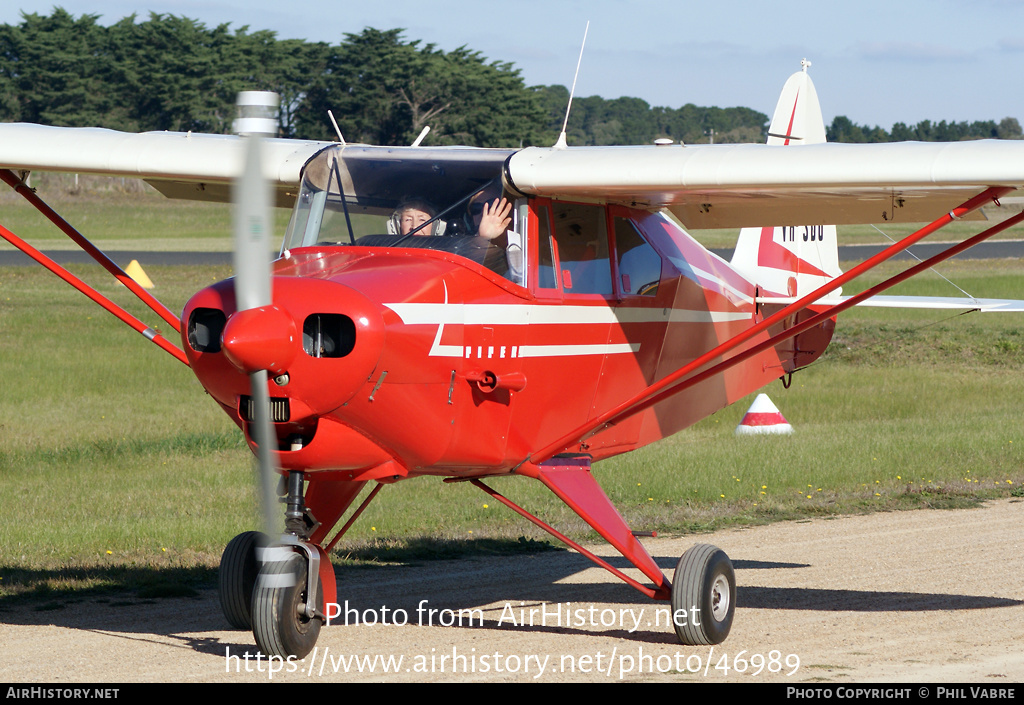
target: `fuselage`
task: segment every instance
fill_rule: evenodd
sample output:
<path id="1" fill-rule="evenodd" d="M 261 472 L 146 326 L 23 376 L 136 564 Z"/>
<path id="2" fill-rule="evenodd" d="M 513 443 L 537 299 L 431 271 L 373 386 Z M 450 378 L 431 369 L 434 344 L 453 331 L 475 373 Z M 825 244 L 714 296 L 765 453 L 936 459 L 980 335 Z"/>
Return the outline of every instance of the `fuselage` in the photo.
<path id="1" fill-rule="evenodd" d="M 346 245 L 295 234 L 316 216 L 297 210 L 287 247 L 274 263 L 273 306 L 294 322 L 294 339 L 281 343 L 288 363 L 270 373 L 279 466 L 337 480 L 394 479 L 423 474 L 470 476 L 508 472 L 560 438 L 764 318 L 755 301 L 755 285 L 687 235 L 675 221 L 660 213 L 600 204 L 574 204 L 520 196 L 509 231 L 498 244 L 449 225 L 449 236 L 410 238 L 397 233 L 350 234 Z M 784 374 L 794 361 L 772 347 L 752 359 L 565 448 L 600 460 L 673 434 Z M 219 345 L 226 324 L 235 314 L 231 280 L 201 291 L 185 306 L 182 331 L 191 366 L 208 392 L 248 433 L 249 378 Z M 343 205 L 349 223 L 358 203 Z"/>

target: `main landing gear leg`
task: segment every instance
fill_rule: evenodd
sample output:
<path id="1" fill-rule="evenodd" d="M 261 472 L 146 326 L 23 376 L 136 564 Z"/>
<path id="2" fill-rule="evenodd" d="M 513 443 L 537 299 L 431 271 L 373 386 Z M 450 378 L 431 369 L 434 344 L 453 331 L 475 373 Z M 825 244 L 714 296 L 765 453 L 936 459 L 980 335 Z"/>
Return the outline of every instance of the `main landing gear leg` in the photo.
<path id="1" fill-rule="evenodd" d="M 718 548 L 705 544 L 694 546 L 684 553 L 678 562 L 673 580 L 670 584 L 655 561 L 639 542 L 591 474 L 589 456 L 558 456 L 534 466 L 522 465 L 518 473 L 537 478 L 550 489 L 655 584 L 652 588 L 639 583 L 558 532 L 540 520 L 476 480 L 474 484 L 649 597 L 671 601 L 674 628 L 681 642 L 688 645 L 718 644 L 725 640 L 730 630 L 735 610 L 736 588 L 734 572 L 728 556 Z"/>

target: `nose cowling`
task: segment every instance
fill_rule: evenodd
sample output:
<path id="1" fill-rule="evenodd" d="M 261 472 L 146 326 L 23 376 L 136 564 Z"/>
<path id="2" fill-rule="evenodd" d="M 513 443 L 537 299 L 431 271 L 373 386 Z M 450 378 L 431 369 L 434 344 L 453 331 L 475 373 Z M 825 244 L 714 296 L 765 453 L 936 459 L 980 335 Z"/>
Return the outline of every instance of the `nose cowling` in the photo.
<path id="1" fill-rule="evenodd" d="M 273 279 L 273 305 L 237 312 L 230 279 L 200 291 L 187 303 L 182 316 L 182 337 L 192 370 L 209 394 L 227 408 L 236 408 L 241 397 L 249 394 L 248 373 L 265 368 L 274 376 L 288 375 L 284 385 L 270 384 L 273 398 L 287 397 L 295 401 L 291 409 L 304 415 L 322 416 L 338 408 L 366 384 L 375 368 L 384 348 L 385 326 L 380 307 L 351 287 L 326 279 L 278 276 Z"/>
<path id="2" fill-rule="evenodd" d="M 226 359 L 239 370 L 247 374 L 260 370 L 265 370 L 277 376 L 286 372 L 292 364 L 298 351 L 296 322 L 290 314 L 272 305 L 237 312 L 226 321 L 221 340 L 221 347 Z"/>

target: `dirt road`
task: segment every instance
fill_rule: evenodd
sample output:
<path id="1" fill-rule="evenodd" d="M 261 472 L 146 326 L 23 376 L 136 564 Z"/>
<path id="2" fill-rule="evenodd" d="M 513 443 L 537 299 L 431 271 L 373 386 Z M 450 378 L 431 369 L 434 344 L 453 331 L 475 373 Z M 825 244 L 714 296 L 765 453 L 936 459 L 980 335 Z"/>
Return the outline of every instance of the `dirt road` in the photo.
<path id="1" fill-rule="evenodd" d="M 562 681 L 675 680 L 697 682 L 934 682 L 991 681 L 995 684 L 1024 683 L 1024 500 L 1003 500 L 973 510 L 903 512 L 786 523 L 693 537 L 644 541 L 670 577 L 679 553 L 697 541 L 722 547 L 734 561 L 739 591 L 735 623 L 727 642 L 715 647 L 681 647 L 668 627 L 655 625 L 658 607 L 575 553 L 550 553 L 510 558 L 477 558 L 410 566 L 344 570 L 339 580 L 339 602 L 358 611 L 360 620 L 404 621 L 407 625 L 335 625 L 322 631 L 315 653 L 294 663 L 256 661 L 251 633 L 227 631 L 213 590 L 196 599 L 88 601 L 56 612 L 22 608 L 0 612 L 0 682 L 67 682 L 364 681 Z M 459 610 L 480 610 L 472 625 L 437 627 L 437 621 L 454 619 Z"/>

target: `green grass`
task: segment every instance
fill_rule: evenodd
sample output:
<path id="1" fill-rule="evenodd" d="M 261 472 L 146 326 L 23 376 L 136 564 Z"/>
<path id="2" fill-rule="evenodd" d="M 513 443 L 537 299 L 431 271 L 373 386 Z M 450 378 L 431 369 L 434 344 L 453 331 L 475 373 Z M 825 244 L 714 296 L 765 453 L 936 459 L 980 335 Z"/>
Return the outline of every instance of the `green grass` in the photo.
<path id="1" fill-rule="evenodd" d="M 0 268 L 0 359 L 4 360 L 0 420 L 0 601 L 30 594 L 44 608 L 69 590 L 90 594 L 131 589 L 140 597 L 187 593 L 213 583 L 221 550 L 235 533 L 256 525 L 249 454 L 237 429 L 204 393 L 190 371 L 46 272 L 34 267 Z M 822 360 L 795 376 L 788 392 L 776 383 L 766 389 L 797 431 L 789 437 L 737 438 L 732 432 L 751 400 L 747 399 L 662 442 L 599 464 L 593 471 L 634 529 L 684 532 L 836 513 L 969 505 L 990 497 L 1020 496 L 1024 478 L 1024 437 L 1019 404 L 1024 395 L 1024 316 L 857 309 L 841 317 L 834 344 Z M 335 552 L 355 564 L 421 560 L 429 556 L 535 550 L 547 536 L 468 484 L 425 478 L 386 487 Z M 942 270 L 975 296 L 1024 298 L 1024 262 L 967 262 L 945 265 Z M 539 484 L 522 478 L 502 478 L 489 484 L 577 539 L 591 540 L 596 535 Z M 177 312 L 194 291 L 229 274 L 224 267 L 152 267 L 155 294 Z M 159 321 L 93 265 L 72 269 L 155 326 Z M 897 293 L 956 295 L 942 279 L 929 274 Z"/>

